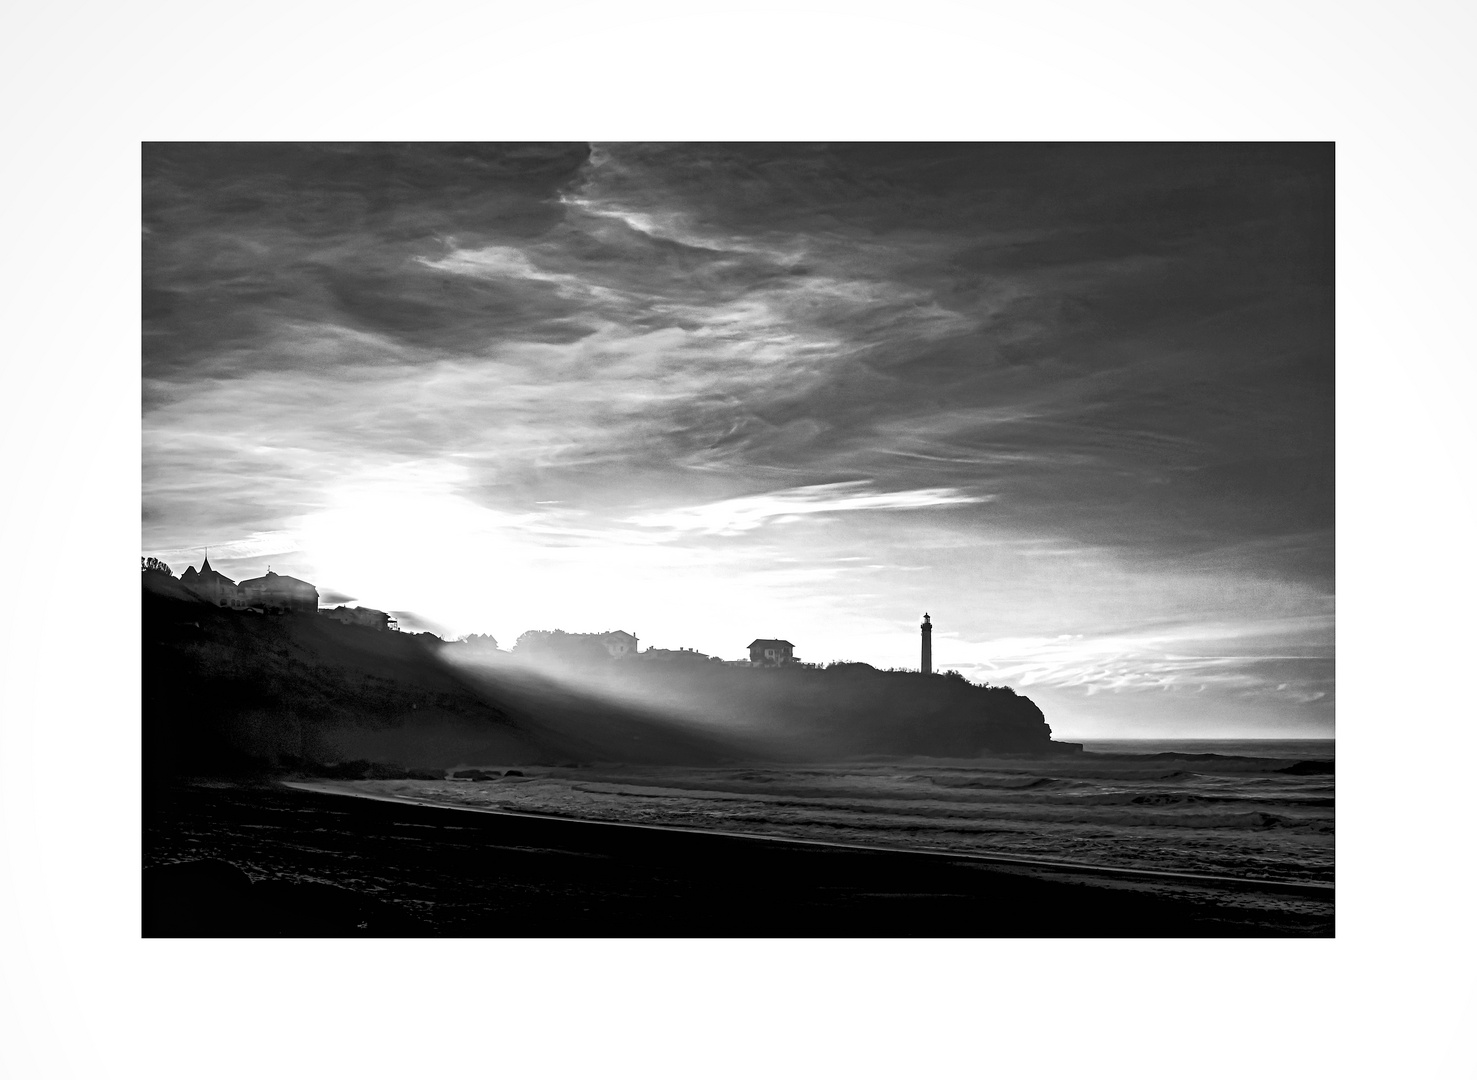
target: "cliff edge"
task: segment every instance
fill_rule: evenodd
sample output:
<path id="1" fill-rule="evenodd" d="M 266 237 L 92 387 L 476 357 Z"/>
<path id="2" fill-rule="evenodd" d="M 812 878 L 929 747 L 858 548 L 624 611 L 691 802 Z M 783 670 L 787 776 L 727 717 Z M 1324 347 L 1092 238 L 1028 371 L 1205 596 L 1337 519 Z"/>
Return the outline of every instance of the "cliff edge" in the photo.
<path id="1" fill-rule="evenodd" d="M 869 755 L 969 757 L 987 753 L 1043 754 L 1071 748 L 1051 741 L 1049 726 L 1034 703 L 1006 688 L 985 688 L 942 676 L 881 672 L 859 665 L 829 670 L 764 670 L 615 662 L 572 676 L 500 660 L 490 663 L 451 662 L 457 652 L 433 636 L 377 631 L 303 613 L 270 615 L 212 607 L 159 571 L 143 572 L 143 749 L 146 776 L 217 775 L 319 768 L 352 761 L 431 773 L 464 765 L 616 763 L 701 765 L 763 760 L 822 761 Z"/>

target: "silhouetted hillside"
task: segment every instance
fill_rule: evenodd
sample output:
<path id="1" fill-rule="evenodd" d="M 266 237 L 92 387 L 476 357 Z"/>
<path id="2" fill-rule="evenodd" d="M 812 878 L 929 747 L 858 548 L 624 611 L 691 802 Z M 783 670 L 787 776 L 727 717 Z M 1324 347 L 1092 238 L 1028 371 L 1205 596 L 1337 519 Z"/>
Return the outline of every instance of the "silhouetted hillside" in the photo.
<path id="1" fill-rule="evenodd" d="M 217 608 L 196 599 L 163 573 L 143 574 L 143 723 L 145 768 L 151 775 L 236 773 L 360 760 L 405 768 L 438 770 L 465 763 L 548 763 L 608 760 L 710 762 L 734 755 L 723 743 L 680 732 L 635 711 L 539 682 L 502 688 L 472 685 L 439 657 L 441 642 L 432 636 L 376 631 L 306 614 L 268 616 Z"/>
<path id="2" fill-rule="evenodd" d="M 822 760 L 871 755 L 916 755 L 971 757 L 986 753 L 1037 753 L 1068 749 L 1051 741 L 1050 729 L 1037 705 L 1008 688 L 987 688 L 956 678 L 912 672 L 884 672 L 859 663 L 822 670 L 799 667 L 756 669 L 709 663 L 606 662 L 600 681 L 585 683 L 667 717 L 764 746 L 769 757 Z"/>
<path id="3" fill-rule="evenodd" d="M 295 768 L 378 773 L 498 764 L 611 762 L 707 764 L 743 760 L 832 760 L 863 755 L 974 756 L 983 753 L 1040 753 L 1058 749 L 1037 706 L 1009 690 L 984 688 L 941 676 L 879 672 L 861 665 L 831 671 L 746 669 L 713 664 L 597 663 L 581 669 L 547 670 L 506 658 L 478 664 L 478 651 L 449 648 L 433 636 L 378 631 L 308 614 L 269 615 L 218 608 L 195 598 L 162 572 L 143 573 L 143 712 L 145 769 L 152 775 L 215 774 Z"/>

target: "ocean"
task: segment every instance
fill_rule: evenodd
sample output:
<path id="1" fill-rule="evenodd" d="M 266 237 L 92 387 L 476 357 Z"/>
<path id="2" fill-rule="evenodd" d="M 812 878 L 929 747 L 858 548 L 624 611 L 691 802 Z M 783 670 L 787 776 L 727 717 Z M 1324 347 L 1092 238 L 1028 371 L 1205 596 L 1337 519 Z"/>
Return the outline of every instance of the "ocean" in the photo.
<path id="1" fill-rule="evenodd" d="M 1083 754 L 1043 759 L 872 759 L 841 764 L 690 768 L 638 766 L 539 767 L 468 763 L 495 775 L 490 779 L 335 781 L 336 789 L 439 805 L 914 850 L 933 850 L 1128 869 L 1167 871 L 1286 882 L 1332 883 L 1334 870 L 1334 748 L 1332 740 L 1088 740 Z"/>

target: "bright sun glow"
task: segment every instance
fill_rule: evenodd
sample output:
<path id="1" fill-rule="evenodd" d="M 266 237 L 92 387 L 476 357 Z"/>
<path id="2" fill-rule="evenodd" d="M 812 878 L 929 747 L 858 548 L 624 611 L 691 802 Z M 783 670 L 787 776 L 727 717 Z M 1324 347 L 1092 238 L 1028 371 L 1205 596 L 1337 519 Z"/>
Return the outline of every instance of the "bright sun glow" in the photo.
<path id="1" fill-rule="evenodd" d="M 494 590 L 488 567 L 506 566 L 507 531 L 518 518 L 482 507 L 450 491 L 450 475 L 423 470 L 387 472 L 342 483 L 333 491 L 328 508 L 303 518 L 298 528 L 301 546 L 328 588 L 354 596 L 360 603 L 392 610 L 415 609 L 438 621 L 475 624 L 494 602 L 505 603 L 510 586 L 516 591 L 519 574 L 501 574 Z"/>
<path id="2" fill-rule="evenodd" d="M 506 649 L 527 629 L 561 629 L 576 631 L 624 629 L 641 637 L 642 647 L 692 647 L 730 659 L 740 657 L 755 636 L 781 636 L 815 643 L 823 636 L 842 652 L 816 660 L 879 655 L 888 642 L 911 651 L 909 628 L 872 625 L 838 626 L 834 604 L 815 592 L 816 577 L 791 565 L 745 560 L 720 543 L 660 543 L 646 530 L 625 525 L 592 526 L 576 513 L 551 509 L 515 515 L 482 507 L 455 492 L 464 477 L 453 469 L 386 470 L 338 483 L 326 509 L 301 519 L 297 529 L 299 545 L 320 589 L 354 597 L 354 603 L 412 615 L 445 636 L 492 632 Z"/>

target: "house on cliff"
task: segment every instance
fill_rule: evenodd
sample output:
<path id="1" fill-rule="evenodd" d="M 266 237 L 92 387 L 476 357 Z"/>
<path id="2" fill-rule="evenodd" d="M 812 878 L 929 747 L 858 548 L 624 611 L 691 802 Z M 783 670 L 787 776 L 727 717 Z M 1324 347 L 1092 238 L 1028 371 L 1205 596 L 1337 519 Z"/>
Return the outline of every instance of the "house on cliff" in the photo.
<path id="1" fill-rule="evenodd" d="M 316 612 L 318 608 L 318 593 L 311 583 L 286 575 L 279 575 L 269 570 L 264 576 L 242 581 L 239 587 L 246 606 L 272 612 Z"/>
<path id="2" fill-rule="evenodd" d="M 636 654 L 638 649 L 638 638 L 634 635 L 621 630 L 614 630 L 598 635 L 599 640 L 613 659 L 622 659 Z"/>
<path id="3" fill-rule="evenodd" d="M 180 577 L 181 584 L 192 593 L 211 604 L 221 607 L 240 609 L 248 606 L 237 583 L 212 568 L 206 555 L 198 572 L 190 565 Z"/>
<path id="4" fill-rule="evenodd" d="M 269 569 L 265 575 L 238 583 L 210 567 L 207 553 L 198 572 L 193 566 L 187 567 L 179 580 L 181 585 L 193 595 L 213 605 L 237 610 L 254 609 L 265 611 L 291 611 L 312 613 L 318 610 L 318 592 L 312 583 L 286 575 L 279 575 Z M 373 613 L 388 619 L 384 612 Z"/>
<path id="5" fill-rule="evenodd" d="M 796 659 L 793 653 L 794 645 L 786 640 L 778 639 L 756 639 L 749 644 L 750 662 L 751 666 L 776 667 L 794 663 Z"/>
<path id="6" fill-rule="evenodd" d="M 528 631 L 521 635 L 515 644 L 513 652 L 524 656 L 558 660 L 567 663 L 590 663 L 606 658 L 621 660 L 635 657 L 638 649 L 638 637 L 625 631 L 618 630 L 595 633 L 570 633 L 557 629 L 553 631 Z"/>
<path id="7" fill-rule="evenodd" d="M 657 662 L 706 662 L 715 658 L 691 648 L 665 649 L 648 647 L 640 656 L 642 660 Z"/>

